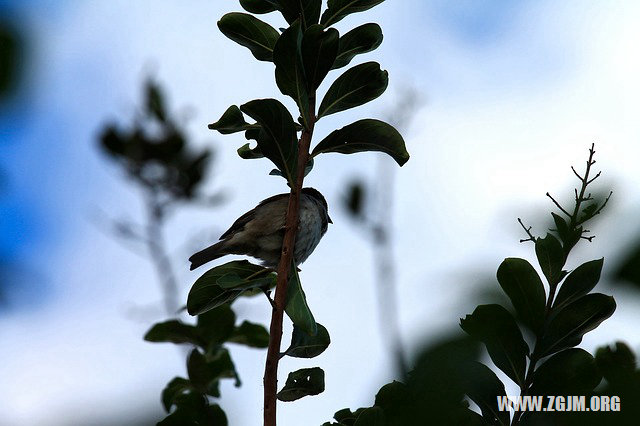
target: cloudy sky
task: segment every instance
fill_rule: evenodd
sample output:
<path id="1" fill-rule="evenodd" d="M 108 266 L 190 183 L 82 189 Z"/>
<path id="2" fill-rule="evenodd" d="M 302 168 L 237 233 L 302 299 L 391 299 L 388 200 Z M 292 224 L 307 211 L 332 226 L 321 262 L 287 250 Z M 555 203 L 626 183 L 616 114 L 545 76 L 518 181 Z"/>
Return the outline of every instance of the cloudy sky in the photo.
<path id="1" fill-rule="evenodd" d="M 263 198 L 287 190 L 282 179 L 265 176 L 271 168 L 267 161 L 243 161 L 234 153 L 243 136 L 222 137 L 205 128 L 230 105 L 278 95 L 270 64 L 255 61 L 248 51 L 220 35 L 215 23 L 224 13 L 241 9 L 233 1 L 0 1 L 1 13 L 24 28 L 28 55 L 21 93 L 11 106 L 0 105 L 1 167 L 7 181 L 0 196 L 0 254 L 18 268 L 20 279 L 10 283 L 0 315 L 0 425 L 89 425 L 95 419 L 160 412 L 159 395 L 167 380 L 184 373 L 184 354 L 169 345 L 152 345 L 141 340 L 152 322 L 164 319 L 153 268 L 107 235 L 99 224 L 102 216 L 139 218 L 142 212 L 138 194 L 97 150 L 96 137 L 101 125 L 112 119 L 127 120 L 140 98 L 141 83 L 149 73 L 163 83 L 173 109 L 184 116 L 193 140 L 216 149 L 215 165 L 206 190 L 228 193 L 227 203 L 214 210 L 190 209 L 175 216 L 167 230 L 184 298 L 197 274 L 188 272 L 189 237 L 205 228 L 214 235 Z M 473 310 L 478 282 L 492 277 L 503 257 L 532 257 L 532 247 L 518 244 L 521 233 L 515 217 L 524 217 L 542 234 L 550 206 L 544 192 L 570 196 L 574 182 L 569 165 L 582 166 L 591 142 L 596 143 L 601 189 L 616 191 L 609 210 L 592 228 L 599 237 L 578 250 L 572 262 L 616 255 L 639 232 L 640 132 L 640 51 L 640 6 L 637 2 L 575 1 L 390 1 L 338 23 L 341 33 L 363 22 L 379 22 L 386 37 L 382 47 L 356 61 L 377 60 L 390 74 L 390 88 L 380 99 L 319 124 L 319 136 L 361 117 L 381 117 L 396 106 L 403 90 L 417 90 L 423 101 L 405 135 L 411 160 L 396 172 L 395 235 L 402 335 L 410 350 L 431 337 L 457 328 L 458 318 Z M 377 170 L 379 155 L 342 156 L 336 154 L 319 158 L 307 182 L 326 194 L 334 223 L 313 256 L 305 264 L 301 275 L 314 316 L 330 330 L 333 345 L 320 357 L 309 361 L 283 360 L 280 381 L 293 369 L 318 365 L 326 371 L 327 390 L 322 395 L 279 406 L 281 424 L 295 426 L 303 415 L 309 424 L 322 424 L 339 408 L 371 405 L 376 389 L 393 378 L 387 348 L 380 337 L 370 246 L 339 207 L 345 182 L 355 177 L 372 178 Z M 224 385 L 222 402 L 233 424 L 260 424 L 264 352 L 233 347 L 233 355 L 245 384 L 239 389 Z M 585 338 L 583 346 L 589 350 L 618 336 L 638 348 L 639 337 L 633 328 L 638 301 L 613 288 L 620 307 L 612 319 Z M 262 299 L 237 303 L 241 317 L 267 324 L 269 307 Z M 265 20 L 282 27 L 275 14 Z"/>

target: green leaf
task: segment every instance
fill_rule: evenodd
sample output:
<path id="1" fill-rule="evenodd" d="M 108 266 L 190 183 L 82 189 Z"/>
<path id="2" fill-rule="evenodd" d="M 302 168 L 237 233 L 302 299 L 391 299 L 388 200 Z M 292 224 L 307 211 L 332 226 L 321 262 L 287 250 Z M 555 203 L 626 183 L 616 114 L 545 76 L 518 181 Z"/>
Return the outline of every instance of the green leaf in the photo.
<path id="1" fill-rule="evenodd" d="M 225 111 L 220 119 L 216 122 L 208 125 L 208 129 L 216 130 L 222 134 L 230 134 L 251 129 L 259 129 L 259 126 L 255 124 L 250 124 L 245 121 L 242 113 L 236 105 L 232 105 Z"/>
<path id="2" fill-rule="evenodd" d="M 233 332 L 236 316 L 234 312 L 228 304 L 224 304 L 199 315 L 197 321 L 197 332 L 201 341 L 205 342 L 204 348 L 213 345 L 221 344 L 225 342 Z"/>
<path id="3" fill-rule="evenodd" d="M 296 326 L 302 331 L 310 336 L 315 336 L 318 331 L 318 327 L 306 301 L 306 297 L 302 288 L 297 269 L 292 261 L 292 265 L 289 272 L 289 281 L 287 287 L 285 307 L 285 311 L 295 326 Z"/>
<path id="4" fill-rule="evenodd" d="M 187 370 L 189 378 L 194 387 L 201 393 L 206 393 L 210 383 L 213 379 L 208 365 L 207 364 L 205 357 L 198 349 L 194 349 L 190 354 L 187 361 Z"/>
<path id="5" fill-rule="evenodd" d="M 343 35 L 339 40 L 339 46 L 337 55 L 332 67 L 332 69 L 340 68 L 349 64 L 356 55 L 366 53 L 374 50 L 382 43 L 383 39 L 382 31 L 379 25 L 375 23 L 368 23 L 357 27 Z"/>
<path id="6" fill-rule="evenodd" d="M 561 309 L 565 306 L 591 291 L 596 286 L 599 281 L 604 262 L 604 258 L 590 261 L 579 266 L 569 274 L 562 284 L 554 302 L 553 309 L 557 310 Z"/>
<path id="7" fill-rule="evenodd" d="M 319 394 L 325 390 L 324 375 L 324 371 L 318 367 L 306 368 L 289 373 L 284 388 L 277 394 L 277 398 L 281 401 L 287 402 L 294 401 L 303 397 L 307 396 Z"/>
<path id="8" fill-rule="evenodd" d="M 255 324 L 248 321 L 244 321 L 239 327 L 236 327 L 231 336 L 227 341 L 230 342 L 244 345 L 255 348 L 264 348 L 268 347 L 269 341 L 269 333 L 265 327 L 259 324 Z"/>
<path id="9" fill-rule="evenodd" d="M 484 343 L 493 362 L 499 368 L 521 387 L 525 384 L 526 358 L 529 354 L 529 349 L 512 315 L 502 306 L 495 304 L 477 306 L 473 313 L 460 321 L 460 325 L 468 334 Z"/>
<path id="10" fill-rule="evenodd" d="M 599 324 L 612 315 L 616 308 L 616 304 L 613 297 L 598 293 L 593 293 L 584 296 L 571 303 L 555 315 L 550 321 L 547 332 L 540 344 L 540 356 L 545 356 L 579 344 L 582 340 L 583 335 L 596 328 Z"/>
<path id="11" fill-rule="evenodd" d="M 528 261 L 518 258 L 506 258 L 497 270 L 497 278 L 502 288 L 510 299 L 518 315 L 524 323 L 536 333 L 540 331 L 544 322 L 545 301 L 546 297 L 544 288 L 539 276 L 533 267 Z"/>
<path id="12" fill-rule="evenodd" d="M 386 426 L 384 410 L 381 407 L 373 407 L 367 408 L 360 413 L 355 421 L 354 426 Z"/>
<path id="13" fill-rule="evenodd" d="M 280 36 L 276 30 L 268 24 L 253 16 L 245 13 L 232 12 L 224 15 L 217 24 L 221 32 L 230 39 L 249 49 L 255 58 L 261 61 L 272 61 L 274 48 L 279 37 Z"/>
<path id="14" fill-rule="evenodd" d="M 560 280 L 561 272 L 565 262 L 565 257 L 561 243 L 551 234 L 548 232 L 545 238 L 537 238 L 535 242 L 535 249 L 538 260 L 542 270 L 550 285 L 557 284 Z"/>
<path id="15" fill-rule="evenodd" d="M 319 143 L 313 150 L 311 155 L 314 157 L 322 153 L 332 152 L 346 154 L 350 154 L 359 152 L 374 151 L 382 152 L 389 155 L 401 166 L 408 162 L 409 156 L 402 135 L 392 126 L 379 120 L 371 119 L 362 119 L 332 132 Z"/>
<path id="16" fill-rule="evenodd" d="M 335 80 L 328 90 L 321 103 L 318 112 L 318 119 L 325 116 L 341 111 L 359 106 L 368 102 L 378 97 L 386 90 L 388 83 L 388 73 L 380 69 L 380 65 L 376 62 L 368 62 L 353 67 L 345 72 Z"/>
<path id="17" fill-rule="evenodd" d="M 161 91 L 159 86 L 152 81 L 147 81 L 146 86 L 146 97 L 147 103 L 146 107 L 148 112 L 159 120 L 163 122 L 166 120 L 166 109 L 163 95 Z"/>
<path id="18" fill-rule="evenodd" d="M 201 341 L 198 337 L 196 328 L 177 320 L 171 320 L 165 322 L 154 324 L 152 328 L 144 335 L 144 340 L 151 342 L 169 342 L 178 344 L 183 343 L 201 344 Z"/>
<path id="19" fill-rule="evenodd" d="M 170 412 L 172 406 L 174 405 L 176 397 L 179 395 L 192 390 L 192 386 L 190 381 L 184 378 L 178 377 L 174 377 L 167 385 L 162 392 L 162 402 L 164 407 L 167 412 Z"/>
<path id="20" fill-rule="evenodd" d="M 328 0 L 327 8 L 322 15 L 320 23 L 327 27 L 332 25 L 339 21 L 349 14 L 365 11 L 383 2 L 385 0 Z"/>
<path id="21" fill-rule="evenodd" d="M 255 159 L 264 158 L 264 154 L 261 151 L 259 145 L 252 149 L 251 150 L 249 142 L 239 148 L 237 152 L 240 157 L 244 159 Z"/>
<path id="22" fill-rule="evenodd" d="M 275 276 L 271 271 L 264 267 L 252 264 L 246 260 L 229 262 L 211 269 L 196 280 L 189 293 L 187 303 L 187 311 L 192 315 L 198 315 L 233 300 L 245 291 L 253 288 L 272 285 Z"/>
<path id="23" fill-rule="evenodd" d="M 257 121 L 262 127 L 257 140 L 261 153 L 271 160 L 283 173 L 292 186 L 296 180 L 298 149 L 295 126 L 291 115 L 284 105 L 275 99 L 257 99 L 240 106 L 242 111 Z"/>
<path id="24" fill-rule="evenodd" d="M 279 5 L 278 9 L 280 10 L 283 16 L 290 25 L 299 18 L 302 18 L 302 27 L 305 28 L 317 24 L 320 18 L 321 6 L 322 0 L 271 0 Z"/>
<path id="25" fill-rule="evenodd" d="M 317 356 L 326 350 L 330 343 L 330 337 L 326 328 L 319 323 L 316 323 L 318 328 L 316 336 L 311 336 L 294 325 L 290 347 L 285 352 L 286 355 L 299 358 L 312 358 Z"/>
<path id="26" fill-rule="evenodd" d="M 213 381 L 218 381 L 225 378 L 231 378 L 235 379 L 235 386 L 238 387 L 241 383 L 233 362 L 227 349 L 223 347 L 217 346 L 214 350 L 207 353 L 207 364 L 209 369 L 209 373 Z"/>
<path id="27" fill-rule="evenodd" d="M 307 89 L 308 85 L 304 72 L 301 49 L 303 35 L 299 21 L 296 21 L 287 29 L 282 34 L 274 47 L 273 60 L 276 66 L 275 73 L 275 77 L 278 87 L 283 94 L 291 97 L 297 104 L 306 127 L 308 127 L 308 119 L 311 113 L 309 106 L 309 97 Z"/>
<path id="28" fill-rule="evenodd" d="M 497 397 L 506 395 L 504 384 L 498 378 L 488 367 L 478 362 L 470 362 L 461 366 L 461 375 L 468 396 L 472 400 L 480 407 L 483 416 L 487 423 L 508 426 L 510 417 L 508 411 L 499 411 L 497 401 Z"/>
<path id="29" fill-rule="evenodd" d="M 243 9 L 251 13 L 258 14 L 263 14 L 272 12 L 277 10 L 277 0 L 240 0 L 240 3 Z"/>
<path id="30" fill-rule="evenodd" d="M 529 394 L 536 395 L 582 395 L 589 394 L 600 382 L 602 377 L 597 368 L 595 360 L 589 353 L 582 349 L 578 348 L 572 348 L 558 353 L 552 356 L 536 369 L 534 376 L 533 386 Z"/>
<path id="31" fill-rule="evenodd" d="M 333 65 L 338 51 L 339 39 L 339 34 L 337 30 L 330 28 L 325 31 L 323 25 L 311 25 L 304 33 L 301 44 L 301 52 L 304 69 L 309 92 L 315 91 L 322 82 Z"/>

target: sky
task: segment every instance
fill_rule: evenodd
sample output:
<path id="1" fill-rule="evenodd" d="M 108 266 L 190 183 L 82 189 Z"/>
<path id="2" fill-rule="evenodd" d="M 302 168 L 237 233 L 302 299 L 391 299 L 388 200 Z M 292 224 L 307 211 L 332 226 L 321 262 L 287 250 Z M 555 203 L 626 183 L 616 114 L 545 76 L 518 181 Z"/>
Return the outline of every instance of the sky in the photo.
<path id="1" fill-rule="evenodd" d="M 6 305 L 0 309 L 0 425 L 83 425 L 118 414 L 160 413 L 159 394 L 167 381 L 184 373 L 184 354 L 172 346 L 146 343 L 141 338 L 153 322 L 165 319 L 153 269 L 143 258 L 134 256 L 104 231 L 104 217 L 141 218 L 139 194 L 97 149 L 97 131 L 109 120 L 127 120 L 140 98 L 141 84 L 149 73 L 164 85 L 173 109 L 184 116 L 190 136 L 202 146 L 214 146 L 217 155 L 207 190 L 227 193 L 227 203 L 216 209 L 188 209 L 173 218 L 167 230 L 183 299 L 198 274 L 189 272 L 187 258 L 196 248 L 186 240 L 205 229 L 214 235 L 263 198 L 287 190 L 282 179 L 266 176 L 272 166 L 266 161 L 242 161 L 234 152 L 244 141 L 241 135 L 223 137 L 206 129 L 230 105 L 261 97 L 278 97 L 290 108 L 293 104 L 278 93 L 270 64 L 255 61 L 248 51 L 222 36 L 214 23 L 226 12 L 241 10 L 237 2 L 124 0 L 86 1 L 0 1 L 0 11 L 24 27 L 28 54 L 20 94 L 11 106 L 0 105 L 1 167 L 7 181 L 0 196 L 0 254 L 22 273 L 5 291 Z M 402 338 L 411 351 L 438 335 L 457 328 L 458 319 L 474 309 L 479 282 L 495 277 L 495 271 L 504 257 L 533 258 L 532 247 L 517 243 L 524 236 L 515 219 L 521 217 L 543 235 L 550 206 L 545 192 L 570 196 L 574 182 L 569 165 L 582 166 L 592 141 L 596 143 L 601 189 L 616 191 L 607 212 L 592 227 L 598 238 L 578 249 L 574 263 L 605 256 L 605 273 L 623 246 L 639 236 L 640 128 L 639 4 L 635 2 L 471 1 L 388 1 L 369 11 L 346 18 L 337 25 L 341 33 L 361 23 L 375 21 L 381 24 L 386 39 L 377 51 L 357 58 L 355 63 L 376 59 L 390 74 L 390 88 L 378 100 L 318 124 L 318 136 L 363 117 L 382 117 L 397 104 L 403 89 L 416 90 L 423 101 L 404 133 L 411 160 L 395 173 L 394 229 Z M 347 180 L 374 177 L 381 153 L 355 156 L 329 155 L 319 158 L 306 183 L 325 193 L 334 223 L 300 275 L 313 313 L 331 332 L 332 344 L 322 356 L 308 361 L 283 359 L 280 382 L 290 370 L 319 365 L 326 371 L 326 392 L 318 396 L 279 406 L 279 421 L 286 426 L 303 417 L 311 424 L 323 424 L 337 409 L 372 405 L 375 390 L 393 378 L 387 347 L 380 336 L 370 246 L 339 206 Z M 233 424 L 260 424 L 264 352 L 234 347 L 232 353 L 244 383 L 239 390 L 225 383 L 221 402 Z M 614 316 L 585 338 L 582 347 L 590 350 L 619 336 L 638 349 L 637 316 L 638 300 L 620 288 L 608 288 L 619 303 Z M 268 324 L 269 307 L 262 299 L 238 302 L 239 317 Z M 277 15 L 264 19 L 281 27 Z"/>

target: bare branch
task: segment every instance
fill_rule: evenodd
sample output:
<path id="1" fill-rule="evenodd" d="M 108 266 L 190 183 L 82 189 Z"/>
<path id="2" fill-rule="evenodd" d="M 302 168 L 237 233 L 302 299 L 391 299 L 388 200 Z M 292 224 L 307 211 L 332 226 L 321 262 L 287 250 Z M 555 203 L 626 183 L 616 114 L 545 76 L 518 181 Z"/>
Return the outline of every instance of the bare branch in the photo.
<path id="1" fill-rule="evenodd" d="M 566 211 L 551 195 L 548 191 L 546 194 L 560 210 L 570 218 L 572 217 L 571 214 Z"/>

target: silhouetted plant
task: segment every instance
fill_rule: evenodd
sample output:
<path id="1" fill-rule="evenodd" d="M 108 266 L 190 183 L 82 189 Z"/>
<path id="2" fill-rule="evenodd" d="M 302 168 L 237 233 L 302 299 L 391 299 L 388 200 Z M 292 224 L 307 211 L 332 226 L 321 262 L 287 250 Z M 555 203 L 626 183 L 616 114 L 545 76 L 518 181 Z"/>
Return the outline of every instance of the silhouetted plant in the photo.
<path id="1" fill-rule="evenodd" d="M 330 71 L 348 65 L 356 55 L 374 50 L 382 42 L 382 32 L 379 25 L 372 23 L 361 25 L 341 36 L 333 25 L 348 15 L 374 7 L 384 0 L 329 0 L 323 13 L 321 0 L 294 1 L 288 0 L 240 0 L 241 7 L 254 15 L 280 11 L 288 26 L 279 32 L 268 24 L 248 13 L 227 13 L 218 23 L 219 28 L 228 38 L 248 48 L 255 59 L 275 64 L 275 80 L 281 92 L 295 101 L 299 115 L 297 122 L 281 102 L 272 98 L 252 100 L 240 106 L 233 105 L 226 110 L 219 120 L 208 127 L 223 134 L 244 132 L 246 139 L 258 143 L 253 149 L 248 142 L 237 150 L 243 159 L 268 158 L 277 167 L 270 174 L 283 177 L 290 189 L 290 193 L 280 259 L 276 271 L 244 261 L 235 261 L 210 269 L 195 282 L 188 296 L 187 309 L 190 314 L 202 316 L 229 303 L 248 291 L 266 291 L 275 285 L 275 298 L 270 300 L 272 313 L 264 380 L 264 425 L 276 425 L 276 400 L 291 401 L 310 395 L 316 395 L 324 390 L 324 371 L 317 367 L 291 372 L 282 390 L 277 391 L 277 373 L 279 360 L 284 356 L 311 358 L 323 352 L 331 342 L 328 331 L 314 319 L 306 300 L 293 256 L 293 248 L 298 226 L 300 194 L 305 176 L 312 170 L 315 158 L 321 154 L 333 152 L 345 154 L 367 151 L 379 151 L 388 154 L 401 166 L 409 159 L 402 136 L 390 124 L 374 119 L 362 119 L 330 133 L 311 149 L 315 123 L 328 115 L 359 106 L 380 96 L 388 85 L 388 74 L 375 62 L 367 62 L 348 69 L 333 82 L 317 107 L 317 89 Z M 222 417 L 207 404 L 208 396 L 217 396 L 207 390 L 220 376 L 209 375 L 217 358 L 208 353 L 195 355 L 201 368 L 190 370 L 188 395 L 204 395 L 196 405 L 176 399 L 177 408 L 166 420 L 180 412 L 182 424 L 202 424 L 209 415 L 211 424 L 223 423 Z M 281 353 L 282 323 L 285 311 L 293 323 L 294 329 L 290 347 Z M 245 121 L 245 115 L 256 121 L 252 123 Z M 180 379 L 173 386 L 187 383 Z M 196 381 L 202 386 L 194 392 Z"/>

